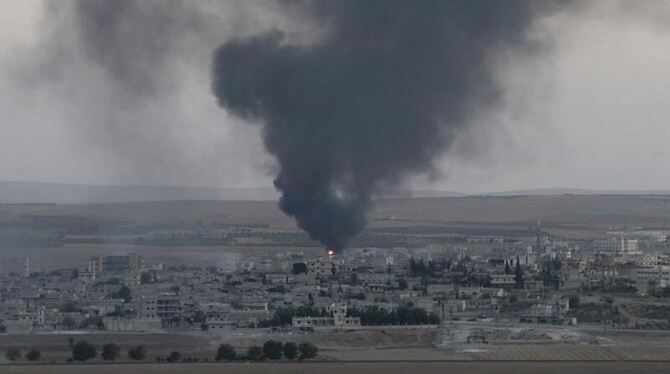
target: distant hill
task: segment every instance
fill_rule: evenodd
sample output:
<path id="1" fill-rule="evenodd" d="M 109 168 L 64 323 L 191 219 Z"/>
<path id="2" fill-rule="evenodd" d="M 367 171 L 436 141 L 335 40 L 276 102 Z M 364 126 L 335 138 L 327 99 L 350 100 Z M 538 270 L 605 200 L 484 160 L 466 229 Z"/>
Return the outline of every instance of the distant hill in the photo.
<path id="1" fill-rule="evenodd" d="M 35 182 L 0 181 L 0 204 L 51 203 L 67 204 L 157 201 L 214 200 L 267 201 L 278 201 L 279 193 L 272 187 L 228 188 L 161 186 L 95 185 Z M 384 190 L 377 194 L 377 198 L 382 199 L 415 198 L 447 198 L 477 196 L 503 197 L 510 196 L 588 195 L 670 195 L 670 191 L 666 190 L 632 191 L 596 190 L 561 188 L 548 188 L 494 192 L 477 194 L 467 194 L 461 192 L 423 189 L 419 190 Z"/>
<path id="2" fill-rule="evenodd" d="M 596 190 L 567 188 L 546 188 L 544 189 L 536 189 L 518 190 L 494 192 L 479 194 L 477 195 L 486 196 L 535 196 L 558 195 L 670 195 L 670 190 Z"/>
<path id="3" fill-rule="evenodd" d="M 469 196 L 468 194 L 459 192 L 452 191 L 430 190 L 412 190 L 409 195 L 414 198 L 427 198 L 450 197 L 462 197 Z"/>
<path id="4" fill-rule="evenodd" d="M 0 182 L 0 204 L 33 203 L 58 203 L 63 204 L 154 201 L 197 200 L 277 200 L 279 195 L 273 187 L 237 188 L 212 188 L 165 186 L 131 186 L 115 185 L 109 186 L 32 182 Z"/>

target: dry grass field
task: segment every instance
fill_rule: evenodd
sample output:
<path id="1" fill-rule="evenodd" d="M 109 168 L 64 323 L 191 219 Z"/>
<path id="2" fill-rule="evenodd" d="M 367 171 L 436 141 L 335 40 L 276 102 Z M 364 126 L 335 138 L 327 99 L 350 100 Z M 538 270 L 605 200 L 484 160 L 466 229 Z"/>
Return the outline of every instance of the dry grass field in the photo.
<path id="1" fill-rule="evenodd" d="M 184 247 L 166 246 L 148 246 L 117 244 L 67 244 L 61 247 L 54 247 L 6 248 L 0 249 L 2 257 L 30 257 L 32 266 L 36 269 L 45 268 L 68 268 L 75 264 L 83 263 L 89 260 L 91 256 L 100 255 L 121 255 L 133 252 L 142 254 L 156 263 L 195 265 L 221 265 L 225 263 L 238 260 L 241 256 L 273 253 L 283 250 L 290 250 L 294 252 L 300 252 L 322 254 L 324 250 L 321 246 L 303 247 L 278 248 L 270 246 L 244 246 L 228 245 Z"/>
<path id="2" fill-rule="evenodd" d="M 431 223 L 436 224 L 454 222 L 505 222 L 510 223 L 543 221 L 547 223 L 580 224 L 629 224 L 664 225 L 670 223 L 670 195 L 547 195 L 543 196 L 480 197 L 379 199 L 370 215 L 373 226 L 413 225 Z M 0 205 L 0 223 L 22 215 L 40 215 L 114 218 L 119 219 L 130 218 L 139 222 L 191 222 L 197 220 L 223 220 L 230 224 L 263 224 L 273 228 L 295 228 L 293 221 L 278 210 L 276 202 L 266 201 L 199 201 L 150 202 L 93 204 L 50 204 Z"/>
<path id="3" fill-rule="evenodd" d="M 204 335 L 168 333 L 164 334 L 126 333 L 97 333 L 93 334 L 51 334 L 29 335 L 0 335 L 0 352 L 4 353 L 9 347 L 17 347 L 24 353 L 34 347 L 42 352 L 41 363 L 64 363 L 71 355 L 71 350 L 69 346 L 68 337 L 72 337 L 75 343 L 79 341 L 86 341 L 96 346 L 99 353 L 103 344 L 112 343 L 120 345 L 122 349 L 120 361 L 128 360 L 125 353 L 130 347 L 141 344 L 146 347 L 149 357 L 153 359 L 158 356 L 165 357 L 172 351 L 180 351 L 184 357 L 213 358 L 220 341 L 212 337 Z M 99 357 L 92 362 L 104 362 Z M 0 373 L 5 372 L 0 367 Z M 4 355 L 0 360 L 2 362 Z"/>
<path id="4" fill-rule="evenodd" d="M 353 374 L 357 373 L 374 374 L 441 374 L 445 373 L 476 374 L 492 373 L 503 374 L 615 374 L 664 374 L 668 372 L 668 364 L 664 363 L 610 362 L 589 363 L 573 362 L 544 362 L 540 363 L 528 362 L 521 363 L 481 362 L 424 362 L 362 363 L 272 363 L 244 364 L 133 364 L 111 365 L 24 366 L 2 367 L 2 372 L 9 374 L 54 374 L 58 373 L 79 374 L 133 374 L 137 373 L 152 374 L 190 373 L 197 374 L 227 373 L 232 374 L 314 374 Z"/>
<path id="5" fill-rule="evenodd" d="M 297 228 L 293 220 L 279 211 L 274 201 L 173 201 L 156 202 L 89 204 L 42 204 L 0 205 L 0 246 L 6 236 L 25 231 L 52 238 L 60 232 L 75 232 L 83 229 L 83 233 L 68 234 L 72 239 L 58 246 L 34 245 L 1 245 L 0 257 L 30 257 L 35 269 L 73 266 L 94 255 L 139 252 L 158 262 L 194 264 L 221 264 L 248 254 L 254 255 L 286 250 L 320 253 L 323 249 L 318 243 L 310 242 Z M 608 230 L 639 226 L 650 228 L 670 228 L 670 195 L 550 195 L 546 196 L 479 197 L 393 199 L 379 199 L 369 215 L 368 238 L 361 245 L 373 245 L 384 239 L 396 240 L 401 246 L 408 240 L 430 241 L 431 235 L 449 235 L 453 234 L 523 236 L 534 237 L 533 225 L 541 219 L 543 230 L 559 238 L 586 239 L 605 235 Z M 167 233 L 217 227 L 212 225 L 223 225 L 228 228 L 243 227 L 266 233 L 269 237 L 242 237 L 236 241 L 202 245 L 164 245 L 145 243 L 139 245 L 132 240 L 140 236 L 158 232 Z M 107 225 L 129 232 L 116 233 L 115 241 L 105 240 Z M 85 242 L 75 240 L 89 235 L 92 239 Z M 290 241 L 272 242 L 283 235 Z"/>

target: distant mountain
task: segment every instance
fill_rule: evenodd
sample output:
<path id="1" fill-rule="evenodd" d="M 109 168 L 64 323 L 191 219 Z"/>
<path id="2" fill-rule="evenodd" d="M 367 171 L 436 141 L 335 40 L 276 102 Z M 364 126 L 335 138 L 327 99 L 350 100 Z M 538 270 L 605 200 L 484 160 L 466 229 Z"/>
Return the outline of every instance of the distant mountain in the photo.
<path id="1" fill-rule="evenodd" d="M 133 186 L 113 185 L 109 186 L 35 182 L 0 182 L 0 203 L 8 204 L 25 203 L 96 203 L 119 202 L 154 201 L 201 200 L 277 200 L 279 195 L 273 187 L 235 188 L 212 188 L 165 186 Z"/>

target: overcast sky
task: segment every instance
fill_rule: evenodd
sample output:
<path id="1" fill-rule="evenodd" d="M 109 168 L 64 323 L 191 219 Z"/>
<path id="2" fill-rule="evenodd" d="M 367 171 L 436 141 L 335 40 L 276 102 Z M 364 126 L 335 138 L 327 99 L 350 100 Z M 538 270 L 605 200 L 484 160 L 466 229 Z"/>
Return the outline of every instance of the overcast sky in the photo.
<path id="1" fill-rule="evenodd" d="M 231 1 L 225 4 L 204 1 L 198 10 L 208 15 L 205 25 L 192 32 L 188 21 L 160 33 L 173 32 L 180 36 L 170 46 L 170 53 L 158 57 L 130 51 L 144 59 L 136 64 L 161 65 L 152 92 L 137 92 L 110 78 L 110 71 L 91 60 L 89 52 L 81 46 L 82 30 L 73 30 L 66 0 L 54 2 L 49 6 L 38 0 L 0 0 L 0 180 L 64 182 L 94 184 L 130 184 L 216 186 L 259 186 L 272 184 L 274 163 L 263 147 L 258 126 L 249 126 L 217 106 L 210 89 L 210 60 L 213 49 L 226 40 L 273 29 L 283 30 L 298 43 L 318 43 L 318 34 L 327 31 L 296 12 L 272 2 Z M 473 192 L 556 187 L 600 189 L 670 189 L 670 92 L 670 1 L 585 1 L 535 21 L 527 36 L 539 46 L 531 51 L 500 51 L 489 62 L 504 91 L 504 100 L 494 110 L 480 113 L 475 124 L 458 136 L 453 147 L 441 157 L 435 174 L 409 180 L 413 187 Z M 149 34 L 147 46 L 154 46 Z"/>

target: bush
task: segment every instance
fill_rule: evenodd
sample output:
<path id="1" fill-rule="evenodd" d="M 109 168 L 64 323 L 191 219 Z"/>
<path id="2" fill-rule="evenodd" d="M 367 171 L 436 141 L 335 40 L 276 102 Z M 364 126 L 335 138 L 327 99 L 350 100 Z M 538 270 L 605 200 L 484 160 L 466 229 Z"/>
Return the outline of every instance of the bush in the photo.
<path id="1" fill-rule="evenodd" d="M 138 346 L 133 347 L 128 350 L 128 355 L 131 359 L 136 360 L 143 360 L 146 356 L 146 349 L 142 345 L 138 345 Z"/>
<path id="2" fill-rule="evenodd" d="M 105 344 L 102 349 L 102 353 L 101 355 L 104 360 L 109 361 L 114 361 L 118 356 L 120 351 L 120 347 L 116 344 L 111 343 L 109 344 Z"/>
<path id="3" fill-rule="evenodd" d="M 170 362 L 178 362 L 181 356 L 180 352 L 176 351 L 172 351 L 165 361 Z"/>
<path id="4" fill-rule="evenodd" d="M 25 358 L 29 361 L 38 361 L 41 357 L 41 352 L 35 348 L 32 349 L 26 353 Z"/>
<path id="5" fill-rule="evenodd" d="M 264 358 L 275 360 L 277 359 L 281 359 L 282 357 L 283 344 L 280 341 L 269 340 L 264 343 L 263 348 L 263 354 Z"/>
<path id="6" fill-rule="evenodd" d="M 232 346 L 228 344 L 221 344 L 218 349 L 217 352 L 215 359 L 217 361 L 233 361 L 238 359 L 238 358 L 237 354 Z"/>
<path id="7" fill-rule="evenodd" d="M 580 302 L 580 298 L 578 295 L 574 294 L 569 296 L 569 304 L 570 308 L 579 308 Z"/>
<path id="8" fill-rule="evenodd" d="M 299 262 L 301 263 L 293 263 L 292 268 L 292 274 L 296 275 L 299 274 L 303 273 L 307 273 L 307 266 L 305 263 Z"/>
<path id="9" fill-rule="evenodd" d="M 293 360 L 297 358 L 298 352 L 298 348 L 296 344 L 292 342 L 288 342 L 284 344 L 283 349 L 283 354 L 285 358 L 289 360 Z"/>
<path id="10" fill-rule="evenodd" d="M 263 349 L 259 346 L 252 346 L 248 348 L 247 353 L 247 358 L 250 360 L 254 361 L 258 361 L 262 360 L 263 356 Z"/>
<path id="11" fill-rule="evenodd" d="M 313 344 L 309 342 L 304 342 L 300 344 L 298 348 L 300 352 L 299 360 L 311 359 L 316 357 L 318 353 L 318 348 Z"/>
<path id="12" fill-rule="evenodd" d="M 81 341 L 74 345 L 72 349 L 72 358 L 77 361 L 85 361 L 92 358 L 96 357 L 97 353 L 95 346 L 85 341 Z"/>
<path id="13" fill-rule="evenodd" d="M 21 354 L 20 350 L 16 347 L 11 347 L 6 350 L 5 355 L 6 359 L 9 361 L 14 362 L 20 358 Z"/>

